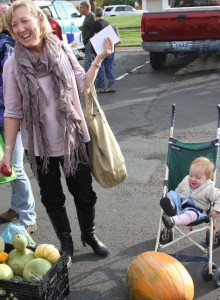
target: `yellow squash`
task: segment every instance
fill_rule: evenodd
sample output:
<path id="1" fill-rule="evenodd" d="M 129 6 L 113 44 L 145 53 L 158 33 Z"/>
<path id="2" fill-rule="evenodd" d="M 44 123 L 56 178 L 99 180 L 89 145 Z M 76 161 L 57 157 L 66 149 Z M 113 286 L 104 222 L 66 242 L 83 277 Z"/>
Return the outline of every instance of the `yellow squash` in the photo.
<path id="1" fill-rule="evenodd" d="M 38 258 L 42 258 L 47 260 L 52 264 L 56 263 L 60 257 L 60 254 L 58 250 L 54 245 L 48 244 L 39 244 L 35 250 L 35 257 Z"/>

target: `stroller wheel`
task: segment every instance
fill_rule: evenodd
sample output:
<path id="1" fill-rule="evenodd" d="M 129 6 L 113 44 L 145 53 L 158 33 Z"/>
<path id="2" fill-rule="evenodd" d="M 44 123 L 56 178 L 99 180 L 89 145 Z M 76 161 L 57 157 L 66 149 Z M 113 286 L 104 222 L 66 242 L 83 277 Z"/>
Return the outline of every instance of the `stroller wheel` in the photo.
<path id="1" fill-rule="evenodd" d="M 212 280 L 213 274 L 209 274 L 209 264 L 205 264 L 202 270 L 202 276 L 205 281 L 209 281 Z M 216 270 L 216 266 L 215 263 L 212 263 L 212 272 Z"/>
<path id="2" fill-rule="evenodd" d="M 220 231 L 217 231 L 215 235 L 216 245 L 218 248 L 220 245 Z"/>
<path id="3" fill-rule="evenodd" d="M 219 287 L 220 285 L 220 268 L 217 268 L 214 273 L 213 276 L 213 282 L 215 287 Z"/>

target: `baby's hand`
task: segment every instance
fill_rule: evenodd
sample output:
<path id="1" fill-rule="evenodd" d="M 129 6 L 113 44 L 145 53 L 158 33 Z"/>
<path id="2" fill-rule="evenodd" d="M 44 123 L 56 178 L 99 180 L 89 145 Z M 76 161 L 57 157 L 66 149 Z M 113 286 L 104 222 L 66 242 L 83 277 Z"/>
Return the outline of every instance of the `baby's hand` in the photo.
<path id="1" fill-rule="evenodd" d="M 218 212 L 214 210 L 213 210 L 210 215 L 210 218 L 211 216 L 214 222 L 217 218 L 219 213 L 220 212 Z"/>

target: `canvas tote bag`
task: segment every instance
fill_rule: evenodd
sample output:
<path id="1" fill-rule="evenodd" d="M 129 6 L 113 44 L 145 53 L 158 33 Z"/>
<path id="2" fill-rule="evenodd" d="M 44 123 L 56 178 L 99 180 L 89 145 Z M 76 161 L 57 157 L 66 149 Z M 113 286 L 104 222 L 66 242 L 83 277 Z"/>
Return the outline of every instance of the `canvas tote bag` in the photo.
<path id="1" fill-rule="evenodd" d="M 127 172 L 125 164 L 125 161 L 118 143 L 107 121 L 104 113 L 99 103 L 94 85 L 94 84 L 87 83 L 87 87 L 85 92 L 86 106 L 86 121 L 88 128 L 91 140 L 88 144 L 89 159 L 91 168 L 91 172 L 96 180 L 102 187 L 109 188 L 116 186 L 123 182 L 127 177 Z M 93 109 L 95 103 L 97 110 L 95 114 Z"/>

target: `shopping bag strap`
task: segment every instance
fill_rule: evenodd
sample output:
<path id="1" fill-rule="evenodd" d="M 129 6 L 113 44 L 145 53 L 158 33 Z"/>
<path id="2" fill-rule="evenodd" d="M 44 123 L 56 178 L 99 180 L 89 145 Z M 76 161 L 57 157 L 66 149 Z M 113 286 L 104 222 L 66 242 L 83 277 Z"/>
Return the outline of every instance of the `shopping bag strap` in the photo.
<path id="1" fill-rule="evenodd" d="M 93 110 L 94 106 L 93 108 L 94 101 L 95 103 L 97 108 L 103 119 L 106 119 L 105 115 L 100 105 L 95 88 L 94 83 L 87 82 L 86 85 L 85 91 L 86 107 L 86 116 L 93 115 L 94 111 Z"/>

